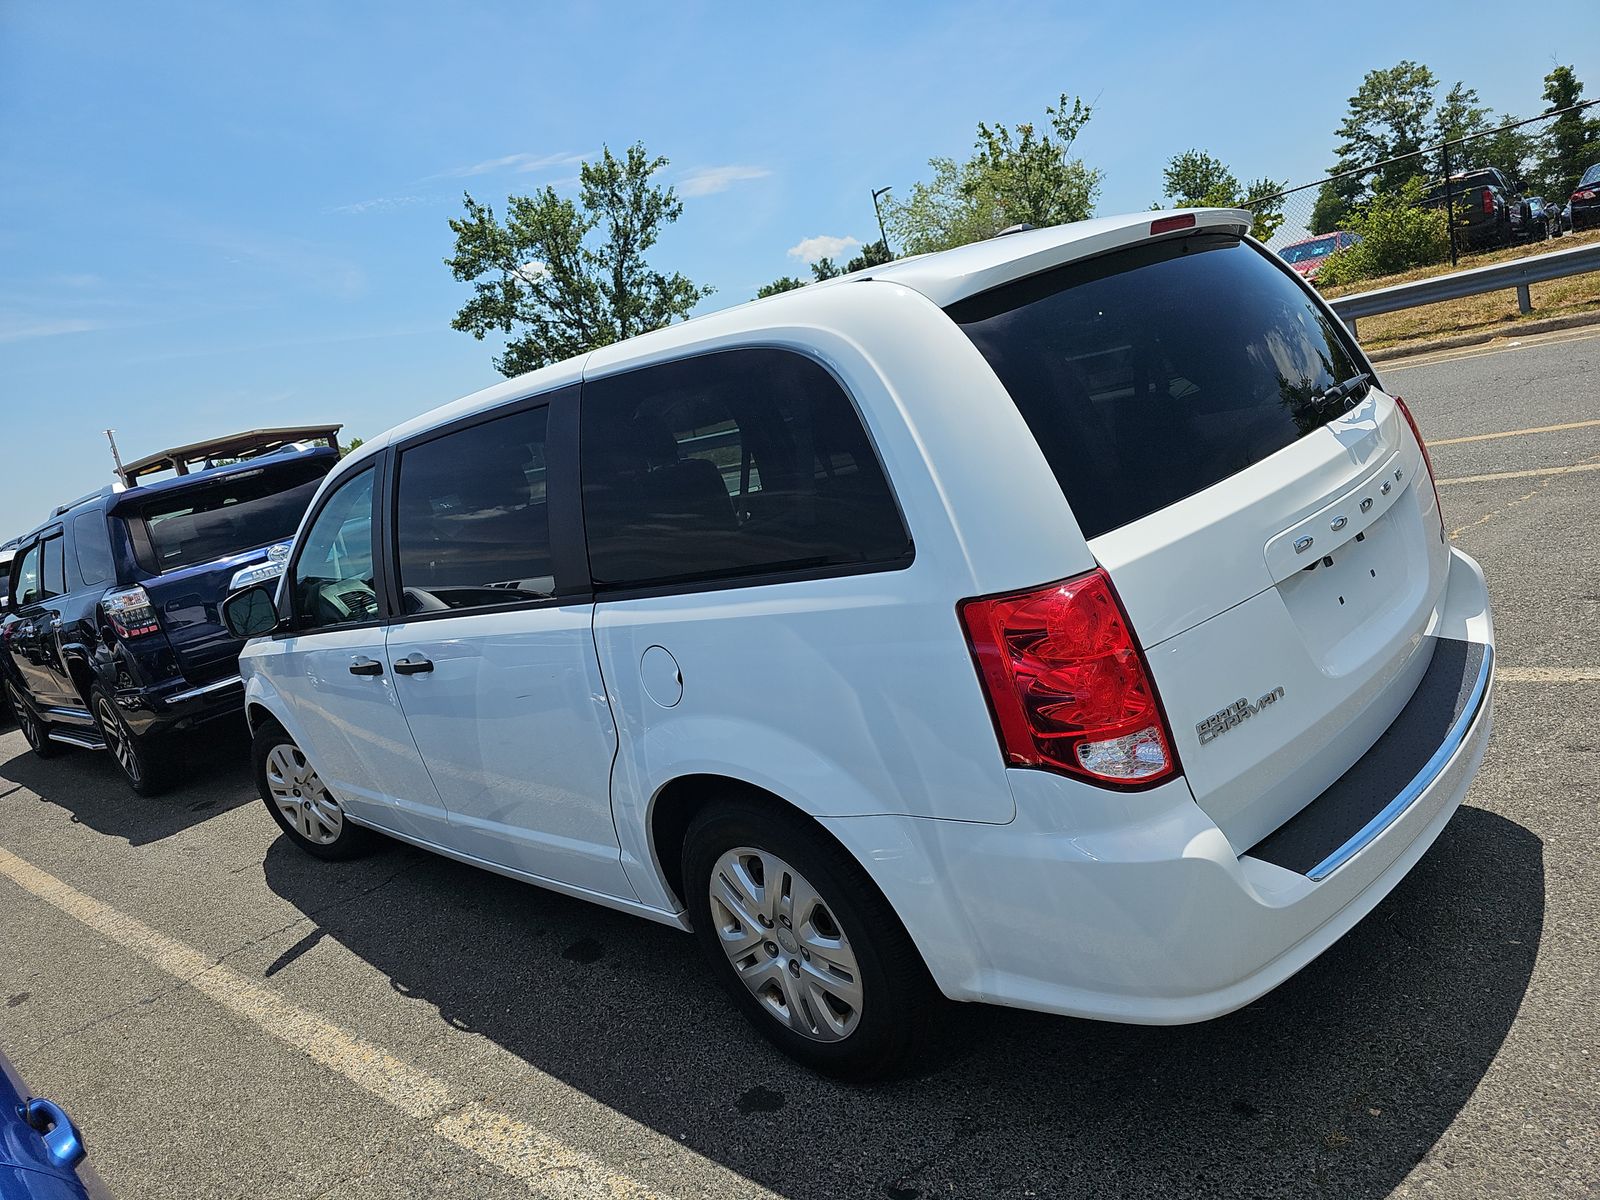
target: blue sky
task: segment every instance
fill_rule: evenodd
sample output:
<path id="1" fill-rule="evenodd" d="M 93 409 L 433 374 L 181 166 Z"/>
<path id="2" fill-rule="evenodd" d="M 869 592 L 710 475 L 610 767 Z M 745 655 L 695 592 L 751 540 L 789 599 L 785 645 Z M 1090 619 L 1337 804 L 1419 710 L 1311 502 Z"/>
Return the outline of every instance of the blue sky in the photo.
<path id="1" fill-rule="evenodd" d="M 252 426 L 333 419 L 364 436 L 496 380 L 491 347 L 447 327 L 467 292 L 442 265 L 463 189 L 502 206 L 507 193 L 570 184 L 581 157 L 638 140 L 667 157 L 686 212 L 658 247 L 658 262 L 719 289 L 706 308 L 746 301 L 760 283 L 805 266 L 791 251 L 807 239 L 873 237 L 871 187 L 913 183 L 930 155 L 965 153 L 977 122 L 1032 120 L 1064 90 L 1097 104 L 1077 150 L 1106 174 L 1099 212 L 1146 208 L 1159 194 L 1164 159 L 1194 145 L 1222 156 L 1242 177 L 1315 178 L 1331 158 L 1332 131 L 1365 70 L 1415 57 L 1447 81 L 1466 79 L 1496 111 L 1537 112 L 1542 76 L 1557 62 L 1574 63 L 1591 96 L 1600 95 L 1600 4 L 1560 0 L 1512 28 L 1504 3 L 1456 3 L 1445 20 L 1430 6 L 1356 3 L 1302 18 L 1281 4 L 1058 5 L 1019 3 L 900 5 L 530 4 L 0 4 L 0 439 L 0 537 L 31 527 L 49 506 L 108 481 L 103 428 L 116 427 L 125 456 Z"/>

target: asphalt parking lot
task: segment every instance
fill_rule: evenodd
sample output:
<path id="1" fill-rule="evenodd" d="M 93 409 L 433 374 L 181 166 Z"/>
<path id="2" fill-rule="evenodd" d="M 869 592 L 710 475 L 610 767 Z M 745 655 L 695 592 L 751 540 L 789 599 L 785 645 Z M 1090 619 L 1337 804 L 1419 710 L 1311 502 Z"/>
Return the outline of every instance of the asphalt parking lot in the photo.
<path id="1" fill-rule="evenodd" d="M 241 736 L 209 739 L 182 788 L 156 801 L 134 798 L 102 755 L 37 761 L 12 726 L 0 738 L 0 1042 L 35 1089 L 61 1102 L 83 1126 L 98 1170 L 121 1197 L 710 1196 L 915 1200 L 981 1196 L 1591 1196 L 1600 1191 L 1600 636 L 1600 334 L 1587 330 L 1381 365 L 1384 384 L 1408 397 L 1431 442 L 1451 536 L 1484 564 L 1496 605 L 1499 671 L 1495 739 L 1468 801 L 1412 875 L 1355 931 L 1277 992 L 1215 1023 L 1177 1028 L 1118 1027 L 974 1007 L 953 1013 L 943 1059 L 914 1080 L 858 1091 L 818 1079 L 768 1051 L 724 1000 L 683 935 L 392 844 L 353 864 L 322 864 L 288 847 L 252 793 Z"/>

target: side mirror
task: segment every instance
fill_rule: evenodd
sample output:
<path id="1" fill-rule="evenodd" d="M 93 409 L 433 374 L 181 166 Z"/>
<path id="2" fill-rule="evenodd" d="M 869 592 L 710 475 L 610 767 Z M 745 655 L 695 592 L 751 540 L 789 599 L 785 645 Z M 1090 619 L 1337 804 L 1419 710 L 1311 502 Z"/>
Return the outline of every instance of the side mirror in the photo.
<path id="1" fill-rule="evenodd" d="M 262 585 L 256 585 L 233 594 L 223 602 L 221 611 L 224 624 L 234 636 L 246 640 L 269 633 L 278 626 L 279 620 L 272 591 Z"/>

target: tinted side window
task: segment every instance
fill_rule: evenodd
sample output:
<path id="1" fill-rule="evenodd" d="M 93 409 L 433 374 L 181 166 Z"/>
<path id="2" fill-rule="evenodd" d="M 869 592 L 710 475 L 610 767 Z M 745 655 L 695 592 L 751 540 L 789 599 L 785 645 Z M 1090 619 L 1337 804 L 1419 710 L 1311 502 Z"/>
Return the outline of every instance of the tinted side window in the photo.
<path id="1" fill-rule="evenodd" d="M 403 452 L 399 461 L 396 522 L 397 557 L 403 609 L 408 613 L 489 607 L 551 597 L 556 590 L 550 549 L 545 448 L 548 410 L 540 406 L 453 432 Z"/>
<path id="2" fill-rule="evenodd" d="M 110 581 L 115 571 L 105 515 L 99 511 L 80 513 L 73 522 L 74 553 L 78 570 L 84 584 L 88 586 Z"/>
<path id="3" fill-rule="evenodd" d="M 15 594 L 19 607 L 38 602 L 42 598 L 40 587 L 40 563 L 41 547 L 35 544 L 22 555 L 16 571 Z"/>
<path id="4" fill-rule="evenodd" d="M 591 571 L 597 586 L 636 586 L 723 579 L 813 568 L 903 564 L 911 560 L 912 546 L 873 447 L 847 395 L 826 370 L 796 353 L 772 349 L 724 351 L 585 383 L 581 419 L 581 475 Z"/>
<path id="5" fill-rule="evenodd" d="M 297 630 L 308 631 L 373 620 L 378 617 L 373 548 L 373 469 L 368 468 L 336 487 L 307 532 L 296 564 L 292 590 L 292 603 Z"/>
<path id="6" fill-rule="evenodd" d="M 42 598 L 52 598 L 66 594 L 64 554 L 64 539 L 58 534 L 43 543 L 42 570 Z"/>

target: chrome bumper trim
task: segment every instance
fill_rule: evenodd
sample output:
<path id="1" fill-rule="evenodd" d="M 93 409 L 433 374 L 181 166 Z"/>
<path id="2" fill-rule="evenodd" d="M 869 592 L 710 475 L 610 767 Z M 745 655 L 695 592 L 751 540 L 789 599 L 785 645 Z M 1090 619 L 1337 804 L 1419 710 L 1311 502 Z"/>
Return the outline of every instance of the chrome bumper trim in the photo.
<path id="1" fill-rule="evenodd" d="M 1467 733 L 1480 714 L 1493 671 L 1494 647 L 1486 643 L 1484 656 L 1470 697 L 1460 717 L 1424 767 L 1400 793 L 1347 841 L 1306 873 L 1311 880 L 1320 881 L 1335 871 L 1374 840 L 1418 799 L 1439 776 L 1464 742 Z"/>
<path id="2" fill-rule="evenodd" d="M 177 704 L 200 698 L 236 686 L 242 687 L 242 678 L 236 675 L 199 687 L 190 689 L 164 698 L 163 704 Z"/>

